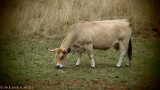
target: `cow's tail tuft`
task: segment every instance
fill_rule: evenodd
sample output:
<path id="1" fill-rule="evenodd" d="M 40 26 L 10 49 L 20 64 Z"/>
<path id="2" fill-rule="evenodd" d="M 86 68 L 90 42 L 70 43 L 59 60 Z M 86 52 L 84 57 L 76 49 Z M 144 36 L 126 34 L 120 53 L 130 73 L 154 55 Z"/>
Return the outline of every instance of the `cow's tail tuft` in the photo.
<path id="1" fill-rule="evenodd" d="M 127 51 L 128 55 L 128 56 L 131 62 L 132 56 L 132 47 L 131 38 L 130 38 L 128 46 L 128 53 Z"/>

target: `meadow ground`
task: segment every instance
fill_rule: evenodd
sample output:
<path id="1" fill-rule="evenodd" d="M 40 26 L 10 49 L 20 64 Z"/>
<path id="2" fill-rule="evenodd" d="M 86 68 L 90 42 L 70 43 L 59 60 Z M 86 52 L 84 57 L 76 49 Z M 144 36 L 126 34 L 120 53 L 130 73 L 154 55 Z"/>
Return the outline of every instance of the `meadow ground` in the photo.
<path id="1" fill-rule="evenodd" d="M 135 89 L 149 89 L 158 88 L 158 84 L 160 84 L 160 74 L 159 70 L 160 58 L 159 52 L 160 54 L 160 40 L 154 39 L 154 37 L 158 37 L 158 33 L 153 33 L 152 29 L 160 26 L 159 7 L 159 0 L 0 0 L 0 68 L 0 90 L 2 85 L 23 86 L 33 86 L 34 89 L 81 89 L 85 90 L 92 89 Z M 132 26 L 133 33 L 132 34 L 133 54 L 133 58 L 132 63 L 130 67 L 125 67 L 125 60 L 124 60 L 121 68 L 114 68 L 117 62 L 119 57 L 119 52 L 113 49 L 110 49 L 106 51 L 94 50 L 94 56 L 96 64 L 96 68 L 90 68 L 90 61 L 86 53 L 83 54 L 81 66 L 77 67 L 75 66 L 77 55 L 71 53 L 68 62 L 67 66 L 63 69 L 55 69 L 56 61 L 54 55 L 56 54 L 46 50 L 46 47 L 50 48 L 54 48 L 59 47 L 68 29 L 75 23 L 79 21 L 95 21 L 119 19 L 124 19 L 122 18 L 128 19 Z"/>
<path id="2" fill-rule="evenodd" d="M 67 65 L 64 69 L 56 69 L 55 66 L 56 64 L 55 53 L 47 51 L 45 47 L 54 48 L 59 47 L 63 38 L 64 37 L 56 37 L 52 39 L 38 36 L 38 37 L 23 38 L 5 39 L 0 39 L 0 44 L 2 48 L 0 48 L 1 63 L 0 64 L 1 73 L 0 77 L 1 81 L 0 80 L 1 85 L 24 86 L 33 86 L 34 89 L 98 89 L 137 89 L 150 89 L 157 88 L 158 83 L 160 83 L 160 77 L 159 66 L 160 62 L 159 60 L 160 46 L 159 48 L 160 43 L 159 40 L 132 39 L 133 49 L 133 58 L 132 63 L 130 67 L 125 67 L 125 59 L 120 69 L 115 67 L 118 60 L 119 52 L 113 49 L 114 48 L 105 51 L 95 50 L 94 51 L 95 58 L 96 68 L 90 68 L 90 61 L 86 53 L 83 54 L 81 66 L 77 67 L 75 66 L 77 55 L 72 53 L 70 55 Z"/>

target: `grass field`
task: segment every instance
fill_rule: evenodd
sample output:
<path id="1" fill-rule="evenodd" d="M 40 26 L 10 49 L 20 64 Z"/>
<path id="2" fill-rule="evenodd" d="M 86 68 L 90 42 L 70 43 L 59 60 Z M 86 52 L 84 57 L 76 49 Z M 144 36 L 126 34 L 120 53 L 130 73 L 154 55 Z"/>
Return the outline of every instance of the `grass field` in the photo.
<path id="1" fill-rule="evenodd" d="M 160 74 L 159 70 L 160 60 L 159 62 L 160 44 L 158 34 L 152 31 L 153 28 L 160 26 L 160 22 L 159 1 L 157 0 L 0 0 L 0 68 L 0 90 L 2 86 L 23 86 L 21 87 L 31 86 L 35 89 L 55 89 L 53 90 L 61 89 L 74 89 L 90 90 L 97 89 L 95 90 L 116 89 L 134 89 L 132 90 L 141 89 L 151 89 L 158 88 L 160 83 Z M 65 36 L 67 31 L 71 25 L 79 21 L 89 21 L 104 20 L 121 19 L 123 18 L 127 18 L 132 25 L 133 32 L 132 34 L 133 54 L 133 58 L 132 63 L 130 67 L 125 67 L 125 60 L 124 60 L 121 68 L 115 68 L 119 57 L 119 52 L 113 49 L 110 49 L 106 51 L 94 50 L 94 55 L 96 66 L 96 68 L 90 68 L 90 61 L 86 53 L 83 54 L 81 66 L 77 67 L 75 65 L 77 59 L 77 55 L 71 53 L 68 62 L 67 66 L 63 69 L 55 69 L 56 62 L 55 57 L 55 53 L 52 53 L 46 50 L 46 47 L 50 48 L 54 48 L 59 47 L 62 41 Z"/>
<path id="2" fill-rule="evenodd" d="M 60 46 L 63 37 L 59 37 L 59 39 L 51 39 L 37 36 L 39 37 L 21 38 L 17 38 L 13 40 L 9 39 L 3 40 L 5 39 L 0 40 L 0 44 L 2 48 L 0 50 L 1 61 L 0 66 L 1 71 L 0 72 L 1 83 L 4 85 L 8 85 L 27 86 L 25 85 L 33 86 L 34 89 L 95 89 L 99 90 L 104 89 L 150 89 L 156 88 L 158 84 L 160 79 L 159 64 L 160 63 L 159 58 L 160 49 L 159 44 L 160 46 L 159 40 L 145 40 L 133 39 L 133 58 L 132 63 L 130 67 L 125 67 L 125 60 L 124 60 L 121 68 L 116 68 L 115 66 L 118 60 L 119 52 L 113 49 L 110 49 L 106 51 L 94 50 L 96 68 L 90 68 L 90 61 L 86 53 L 83 54 L 81 66 L 77 67 L 75 66 L 77 55 L 71 53 L 67 65 L 64 69 L 55 69 L 56 61 L 54 57 L 55 53 L 52 53 L 46 50 L 46 47 L 54 48 Z"/>

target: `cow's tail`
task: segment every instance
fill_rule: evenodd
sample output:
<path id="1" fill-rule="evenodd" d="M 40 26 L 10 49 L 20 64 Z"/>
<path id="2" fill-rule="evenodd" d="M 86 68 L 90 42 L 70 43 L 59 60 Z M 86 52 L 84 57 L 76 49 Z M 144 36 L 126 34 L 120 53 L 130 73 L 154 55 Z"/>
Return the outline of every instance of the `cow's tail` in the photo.
<path id="1" fill-rule="evenodd" d="M 131 38 L 130 38 L 128 46 L 128 53 L 127 51 L 128 57 L 130 60 L 131 62 L 132 56 L 132 47 Z"/>

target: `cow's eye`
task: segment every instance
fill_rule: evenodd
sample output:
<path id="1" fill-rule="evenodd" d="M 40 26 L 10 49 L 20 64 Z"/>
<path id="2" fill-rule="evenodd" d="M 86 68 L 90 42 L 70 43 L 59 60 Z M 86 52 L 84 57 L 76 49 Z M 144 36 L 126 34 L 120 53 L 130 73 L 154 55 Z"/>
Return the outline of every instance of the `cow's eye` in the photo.
<path id="1" fill-rule="evenodd" d="M 61 56 L 60 59 L 63 60 L 64 58 L 64 56 Z"/>

